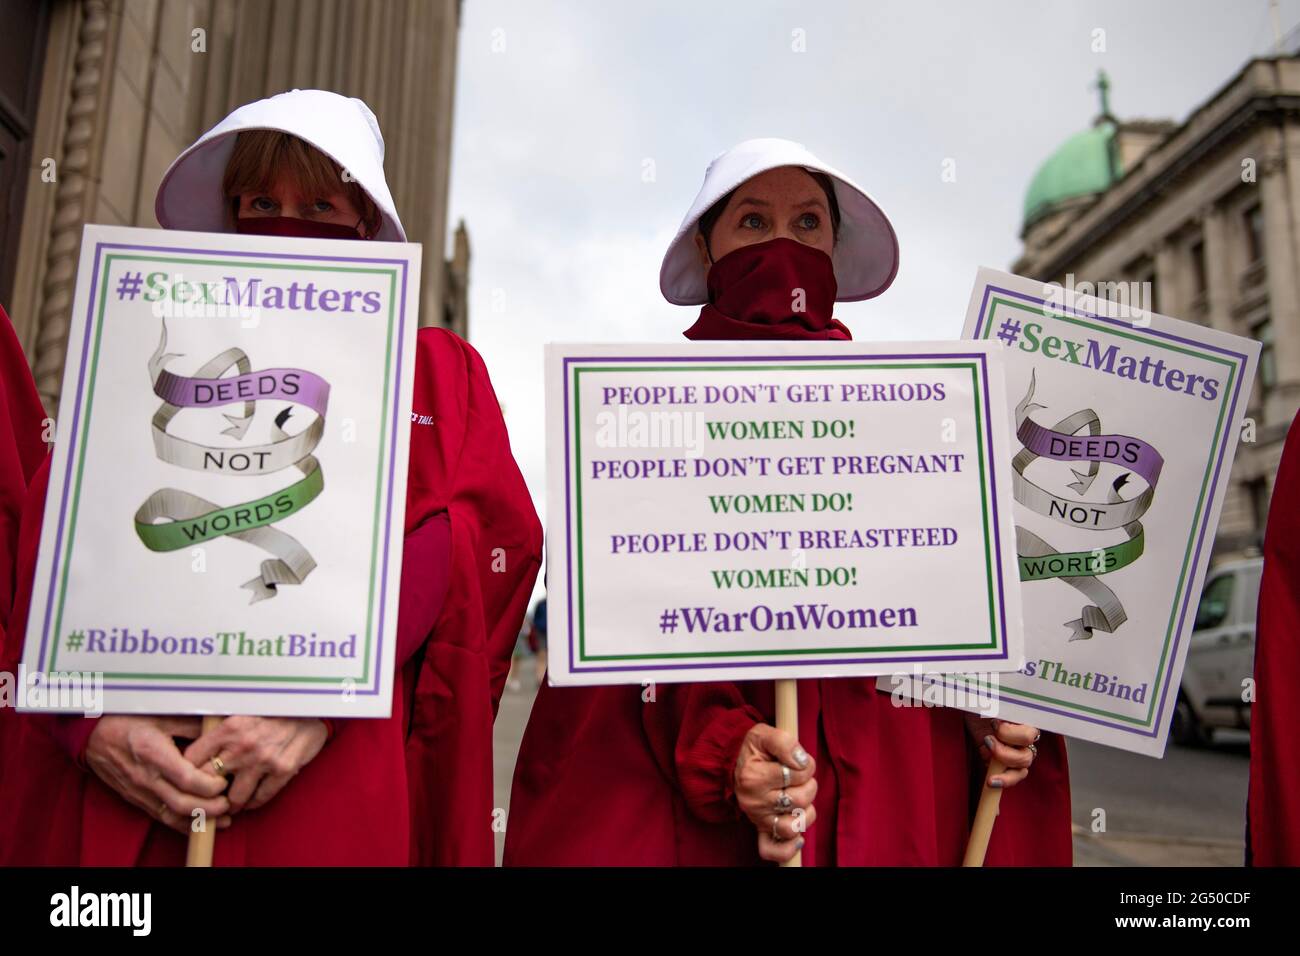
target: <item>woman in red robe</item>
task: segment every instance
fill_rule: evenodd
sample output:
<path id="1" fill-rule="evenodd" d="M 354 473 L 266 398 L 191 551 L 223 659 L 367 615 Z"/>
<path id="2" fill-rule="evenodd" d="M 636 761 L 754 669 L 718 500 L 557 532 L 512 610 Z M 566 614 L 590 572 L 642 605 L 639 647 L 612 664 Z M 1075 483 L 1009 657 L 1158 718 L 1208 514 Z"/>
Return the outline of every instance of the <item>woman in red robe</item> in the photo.
<path id="1" fill-rule="evenodd" d="M 1256 866 L 1300 866 L 1300 707 L 1295 690 L 1300 671 L 1300 424 L 1298 415 L 1287 435 L 1271 499 L 1264 544 L 1264 561 L 1255 634 L 1254 699 L 1251 709 L 1251 723 L 1247 863 Z"/>
<path id="2" fill-rule="evenodd" d="M 0 790 L 0 864 L 177 865 L 183 863 L 192 811 L 198 807 L 219 827 L 215 865 L 319 865 L 492 864 L 492 725 L 515 640 L 540 563 L 541 530 L 529 495 L 510 450 L 505 425 L 483 361 L 469 344 L 442 328 L 418 332 L 393 709 L 386 719 L 329 720 L 233 716 L 205 735 L 194 717 L 3 715 Z M 294 91 L 240 108 L 177 159 L 160 186 L 156 212 L 164 227 L 347 239 L 406 240 L 382 172 L 383 143 L 375 118 L 362 102 L 322 91 Z M 33 479 L 20 524 L 13 621 L 26 621 L 48 476 L 48 459 Z M 21 628 L 11 628 L 0 657 L 12 673 L 21 657 Z"/>
<path id="3" fill-rule="evenodd" d="M 22 625 L 13 625 L 11 615 L 16 578 L 15 571 L 19 525 L 31 482 L 47 453 L 47 446 L 44 440 L 48 421 L 21 347 L 7 313 L 0 305 L 0 647 L 4 646 L 6 632 L 13 630 L 21 635 Z"/>
<path id="4" fill-rule="evenodd" d="M 870 678 L 798 680 L 798 739 L 775 728 L 772 682 L 704 683 L 639 687 L 541 688 L 522 743 L 514 776 L 505 852 L 506 865 L 745 865 L 789 859 L 800 850 L 804 865 L 957 865 L 961 860 L 990 755 L 1009 767 L 987 783 L 1006 790 L 986 861 L 990 864 L 1070 866 L 1072 858 L 1068 777 L 1063 739 L 1027 726 L 986 719 L 943 708 L 899 705 Z M 684 333 L 690 339 L 849 339 L 849 331 L 832 316 L 834 302 L 869 298 L 885 290 L 897 270 L 897 244 L 887 218 L 864 191 L 794 143 L 755 139 L 716 158 L 664 261 L 660 286 L 670 303 L 704 305 L 698 321 Z"/>

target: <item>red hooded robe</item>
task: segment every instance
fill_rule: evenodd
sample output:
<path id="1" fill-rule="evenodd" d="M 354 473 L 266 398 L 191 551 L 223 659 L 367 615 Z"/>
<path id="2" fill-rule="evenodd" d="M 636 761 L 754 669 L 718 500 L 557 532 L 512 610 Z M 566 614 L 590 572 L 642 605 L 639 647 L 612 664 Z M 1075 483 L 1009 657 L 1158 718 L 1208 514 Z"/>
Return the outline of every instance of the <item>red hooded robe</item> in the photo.
<path id="1" fill-rule="evenodd" d="M 1294 688 L 1300 672 L 1300 431 L 1298 415 L 1288 431 L 1270 504 L 1264 546 L 1264 561 L 1257 616 L 1254 674 L 1255 698 L 1251 711 L 1250 771 L 1248 809 L 1248 861 L 1255 866 L 1300 866 L 1300 704 Z"/>
<path id="2" fill-rule="evenodd" d="M 628 687 L 541 687 L 522 742 L 513 783 L 505 852 L 505 865 L 751 865 L 759 863 L 756 829 L 738 810 L 732 789 L 735 762 L 743 737 L 757 721 L 775 725 L 774 684 L 768 681 Z M 896 705 L 871 677 L 798 680 L 799 741 L 817 762 L 816 820 L 808 831 L 802 865 L 957 865 L 961 860 L 986 770 L 958 710 Z M 692 339 L 850 339 L 849 330 L 831 316 L 837 289 L 828 256 L 781 237 L 733 252 L 714 263 L 708 275 L 709 303 L 686 336 Z M 1044 732 L 1029 777 L 1004 794 L 985 863 L 990 865 L 1069 866 L 1073 862 L 1068 773 L 1063 738 Z M 806 290 L 806 312 L 790 314 L 790 288 Z"/>
<path id="3" fill-rule="evenodd" d="M 390 718 L 331 721 L 332 735 L 318 755 L 267 805 L 238 815 L 216 838 L 214 865 L 492 865 L 492 724 L 516 637 L 540 563 L 541 529 L 527 489 L 512 456 L 501 412 L 482 360 L 470 345 L 444 329 L 421 329 L 418 334 L 413 409 L 434 424 L 413 424 L 398 625 L 398 679 Z M 81 763 L 94 719 L 7 713 L 0 714 L 0 864 L 110 865 L 181 864 L 186 840 L 123 801 Z M 11 620 L 26 621 L 48 476 L 47 464 L 36 475 L 27 500 L 18 542 L 18 587 Z M 13 628 L 0 653 L 4 668 L 15 672 L 22 645 Z"/>
<path id="4" fill-rule="evenodd" d="M 0 647 L 4 646 L 5 634 L 11 628 L 10 617 L 15 585 L 15 567 L 19 526 L 30 483 L 48 451 L 43 438 L 46 415 L 13 327 L 4 309 L 0 305 Z"/>

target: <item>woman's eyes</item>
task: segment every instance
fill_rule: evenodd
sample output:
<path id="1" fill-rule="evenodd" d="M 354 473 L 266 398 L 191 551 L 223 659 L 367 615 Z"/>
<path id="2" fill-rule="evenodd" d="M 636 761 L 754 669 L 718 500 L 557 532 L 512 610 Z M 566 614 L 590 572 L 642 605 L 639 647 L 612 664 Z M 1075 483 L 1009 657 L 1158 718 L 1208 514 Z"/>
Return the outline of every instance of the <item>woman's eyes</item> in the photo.
<path id="1" fill-rule="evenodd" d="M 801 215 L 795 220 L 796 227 L 802 230 L 809 231 L 817 230 L 821 224 L 821 219 L 817 214 L 809 212 Z M 756 213 L 751 213 L 743 216 L 740 222 L 740 227 L 744 229 L 761 230 L 766 228 L 766 223 L 762 216 Z"/>
<path id="2" fill-rule="evenodd" d="M 261 196 L 253 198 L 249 205 L 255 211 L 263 213 L 273 213 L 279 208 L 278 203 L 269 197 Z M 316 200 L 310 207 L 311 213 L 315 215 L 328 215 L 335 211 L 334 205 L 326 200 Z"/>

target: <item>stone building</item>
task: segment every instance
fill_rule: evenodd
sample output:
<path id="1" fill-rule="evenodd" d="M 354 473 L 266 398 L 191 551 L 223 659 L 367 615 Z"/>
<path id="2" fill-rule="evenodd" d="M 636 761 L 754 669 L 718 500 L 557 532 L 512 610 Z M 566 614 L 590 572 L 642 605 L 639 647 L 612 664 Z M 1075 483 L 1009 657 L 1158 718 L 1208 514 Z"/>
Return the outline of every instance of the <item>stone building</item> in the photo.
<path id="1" fill-rule="evenodd" d="M 469 245 L 461 223 L 450 262 L 445 248 L 452 117 L 460 0 L 0 0 L 0 254 L 0 300 L 9 312 L 50 413 L 57 409 L 82 226 L 91 223 L 158 227 L 153 212 L 154 192 L 168 164 L 188 145 L 238 105 L 292 88 L 323 88 L 362 98 L 373 108 L 385 133 L 387 177 L 410 241 L 423 243 L 421 322 L 466 331 Z"/>
<path id="2" fill-rule="evenodd" d="M 1254 440 L 1239 445 L 1222 515 L 1214 557 L 1228 557 L 1260 545 L 1283 440 L 1300 399 L 1300 56 L 1254 58 L 1183 122 L 1119 120 L 1110 113 L 1105 76 L 1101 76 L 1102 110 L 1091 128 L 1072 137 L 1044 162 L 1031 182 L 1025 200 L 1022 236 L 1024 248 L 1011 271 L 1045 281 L 1148 283 L 1152 300 L 1141 307 L 1263 342 L 1260 368 L 1246 414 L 1254 422 Z"/>

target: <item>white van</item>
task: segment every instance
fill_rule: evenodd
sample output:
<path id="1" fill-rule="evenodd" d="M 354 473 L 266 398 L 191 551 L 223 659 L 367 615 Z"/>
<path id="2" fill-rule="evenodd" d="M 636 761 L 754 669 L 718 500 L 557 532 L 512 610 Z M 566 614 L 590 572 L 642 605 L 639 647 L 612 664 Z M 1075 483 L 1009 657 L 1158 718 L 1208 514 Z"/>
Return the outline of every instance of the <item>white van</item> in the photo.
<path id="1" fill-rule="evenodd" d="M 1211 741 L 1216 728 L 1248 729 L 1250 725 L 1250 703 L 1244 699 L 1247 679 L 1253 676 L 1256 616 L 1263 560 L 1255 557 L 1225 563 L 1209 569 L 1198 607 L 1178 699 L 1169 734 L 1174 742 L 1185 745 L 1201 745 Z"/>

